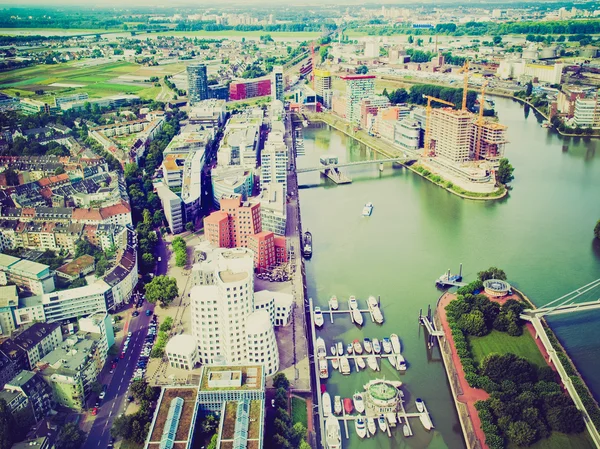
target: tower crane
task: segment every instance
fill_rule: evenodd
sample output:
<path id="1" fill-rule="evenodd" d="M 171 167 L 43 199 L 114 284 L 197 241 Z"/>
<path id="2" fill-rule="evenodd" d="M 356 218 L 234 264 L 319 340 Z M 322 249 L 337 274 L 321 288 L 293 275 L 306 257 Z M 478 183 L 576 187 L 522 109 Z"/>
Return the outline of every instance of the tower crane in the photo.
<path id="1" fill-rule="evenodd" d="M 463 66 L 459 71 L 460 73 L 464 73 L 463 89 L 462 106 L 462 111 L 467 110 L 467 95 L 468 91 L 469 69 L 469 63 L 467 59 L 466 58 Z"/>
<path id="2" fill-rule="evenodd" d="M 425 143 L 424 141 L 424 155 L 425 157 L 429 155 L 430 143 L 430 120 L 432 108 L 431 103 L 435 102 L 448 105 L 454 107 L 455 107 L 455 104 L 438 98 L 426 95 L 422 97 L 427 99 L 426 116 Z"/>
<path id="3" fill-rule="evenodd" d="M 479 112 L 477 122 L 476 120 L 477 128 L 476 143 L 475 158 L 478 159 L 480 158 L 481 145 L 481 141 L 483 136 L 483 126 L 485 121 L 483 115 L 484 111 L 485 97 L 485 89 L 489 82 L 484 81 L 481 87 L 481 96 L 479 100 Z"/>

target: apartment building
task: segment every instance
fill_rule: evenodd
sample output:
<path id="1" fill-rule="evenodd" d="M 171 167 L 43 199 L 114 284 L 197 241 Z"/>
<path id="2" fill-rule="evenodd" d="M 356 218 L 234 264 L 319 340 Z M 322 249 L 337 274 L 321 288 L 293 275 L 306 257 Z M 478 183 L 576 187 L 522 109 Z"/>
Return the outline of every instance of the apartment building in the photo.
<path id="1" fill-rule="evenodd" d="M 406 118 L 398 122 L 395 122 L 394 127 L 393 141 L 403 149 L 410 151 L 417 152 L 421 145 L 421 126 L 417 121 L 409 118 Z"/>
<path id="2" fill-rule="evenodd" d="M 209 99 L 207 69 L 204 64 L 193 64 L 188 66 L 187 65 L 188 88 L 188 97 L 189 101 L 192 106 L 199 102 Z"/>
<path id="3" fill-rule="evenodd" d="M 51 387 L 37 374 L 31 371 L 23 370 L 12 379 L 5 385 L 3 391 L 0 391 L 0 399 L 5 395 L 8 397 L 11 396 L 10 401 L 7 401 L 10 410 L 14 413 L 29 408 L 36 422 L 40 421 L 51 411 L 55 404 L 53 399 Z"/>
<path id="4" fill-rule="evenodd" d="M 284 101 L 284 91 L 285 87 L 284 82 L 284 77 L 283 66 L 277 65 L 279 66 L 273 66 L 272 77 L 272 84 L 271 91 L 273 94 L 273 99 L 278 100 L 282 102 Z"/>
<path id="5" fill-rule="evenodd" d="M 279 183 L 270 183 L 265 185 L 259 196 L 251 198 L 250 201 L 258 201 L 260 204 L 260 211 L 262 226 L 262 230 L 272 232 L 277 235 L 281 236 L 285 236 L 287 219 L 287 203 L 284 185 Z"/>
<path id="6" fill-rule="evenodd" d="M 175 368 L 189 370 L 193 370 L 200 360 L 198 352 L 198 346 L 195 338 L 191 335 L 176 335 L 170 339 L 165 348 L 165 352 L 169 361 L 170 366 Z"/>
<path id="7" fill-rule="evenodd" d="M 574 125 L 583 128 L 600 128 L 600 101 L 597 96 L 593 98 L 580 98 L 576 100 L 573 118 Z"/>
<path id="8" fill-rule="evenodd" d="M 261 153 L 261 167 L 260 184 L 262 190 L 269 184 L 276 183 L 283 185 L 284 192 L 287 192 L 287 173 L 288 151 L 284 141 L 285 129 L 282 122 L 277 121 L 273 122 L 271 131 L 268 135 L 265 145 Z"/>
<path id="9" fill-rule="evenodd" d="M 255 268 L 259 271 L 268 270 L 287 261 L 287 249 L 285 236 L 276 236 L 273 232 L 267 231 L 263 231 L 252 235 L 248 239 L 248 248 L 252 250 L 254 254 L 254 262 Z"/>
<path id="10" fill-rule="evenodd" d="M 242 202 L 242 195 L 232 195 L 228 197 L 222 197 L 220 203 L 221 210 L 210 215 L 204 218 L 204 225 L 206 229 L 206 239 L 216 246 L 228 243 L 230 247 L 247 247 L 248 241 L 248 236 L 255 234 L 262 231 L 260 212 L 260 204 L 256 203 Z M 228 219 L 224 219 L 226 213 Z"/>
<path id="11" fill-rule="evenodd" d="M 8 285 L 6 286 L 0 286 L 0 336 L 10 336 L 17 326 L 15 318 L 15 311 L 18 307 L 18 297 L 16 285 Z"/>
<path id="12" fill-rule="evenodd" d="M 267 78 L 255 79 L 243 81 L 237 80 L 232 82 L 229 87 L 229 97 L 230 101 L 244 100 L 246 99 L 271 95 L 272 91 L 272 81 L 268 76 Z"/>
<path id="13" fill-rule="evenodd" d="M 434 109 L 431 114 L 430 137 L 430 149 L 439 157 L 453 163 L 461 163 L 469 160 L 471 156 L 472 140 L 472 128 L 473 116 L 469 111 L 455 110 L 448 108 L 442 108 L 438 109 Z"/>
<path id="14" fill-rule="evenodd" d="M 314 82 L 314 89 L 317 96 L 317 100 L 326 106 L 330 108 L 325 100 L 332 88 L 332 77 L 330 71 L 326 70 L 315 69 L 313 72 Z"/>
<path id="15" fill-rule="evenodd" d="M 193 125 L 201 125 L 205 127 L 215 128 L 215 129 L 224 124 L 227 116 L 226 101 L 223 99 L 210 99 L 195 103 L 195 104 L 189 108 L 188 115 L 189 123 Z"/>
<path id="16" fill-rule="evenodd" d="M 239 165 L 234 165 L 230 166 L 218 166 L 213 169 L 211 173 L 211 179 L 213 194 L 213 204 L 218 208 L 223 197 L 227 198 L 233 195 L 239 195 L 243 200 L 247 200 L 252 194 L 254 183 L 254 170 L 250 168 L 246 168 Z"/>
<path id="17" fill-rule="evenodd" d="M 362 127 L 370 132 L 372 132 L 375 125 L 375 120 L 378 115 L 380 109 L 387 108 L 390 106 L 390 101 L 386 96 L 378 95 L 373 95 L 362 99 L 360 102 L 360 123 Z"/>
<path id="18" fill-rule="evenodd" d="M 0 350 L 11 358 L 21 369 L 32 370 L 40 359 L 53 350 L 62 342 L 62 334 L 59 324 L 43 323 L 35 323 L 17 335 L 10 338 L 0 344 Z"/>
<path id="19" fill-rule="evenodd" d="M 165 184 L 162 182 L 160 183 L 154 184 L 154 189 L 161 201 L 165 217 L 169 225 L 170 231 L 174 234 L 178 234 L 184 230 L 185 217 L 184 216 L 184 209 L 182 203 L 181 198 L 176 194 Z"/>
<path id="20" fill-rule="evenodd" d="M 32 293 L 38 295 L 54 291 L 55 287 L 54 280 L 54 275 L 50 271 L 49 266 L 28 260 L 15 257 L 0 253 L 0 285 L 6 285 L 11 282 L 19 287 L 19 288 Z"/>
<path id="21" fill-rule="evenodd" d="M 360 108 L 361 100 L 368 98 L 374 95 L 374 81 L 376 77 L 373 75 L 348 75 L 340 77 L 346 84 L 346 106 L 345 117 L 349 121 L 356 124 L 360 123 Z"/>

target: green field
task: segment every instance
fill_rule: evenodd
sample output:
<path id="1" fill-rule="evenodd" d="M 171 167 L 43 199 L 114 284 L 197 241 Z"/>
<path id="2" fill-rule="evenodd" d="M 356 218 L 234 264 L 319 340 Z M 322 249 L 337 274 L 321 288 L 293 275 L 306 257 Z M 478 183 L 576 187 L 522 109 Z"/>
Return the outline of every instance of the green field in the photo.
<path id="1" fill-rule="evenodd" d="M 81 61 L 52 65 L 41 65 L 0 73 L 0 90 L 10 95 L 17 95 L 42 101 L 52 102 L 53 97 L 85 92 L 92 98 L 101 98 L 107 96 L 121 94 L 134 94 L 146 99 L 155 99 L 161 89 L 149 83 L 119 83 L 118 77 L 124 75 L 142 76 L 146 77 L 157 76 L 161 78 L 165 75 L 176 73 L 184 69 L 184 64 L 175 64 L 152 67 L 146 67 L 123 61 L 113 61 L 95 65 L 82 65 Z M 58 86 L 51 86 L 55 83 L 80 85 L 76 87 Z M 44 95 L 36 95 L 35 90 L 44 90 Z"/>
<path id="2" fill-rule="evenodd" d="M 292 395 L 292 422 L 294 423 L 301 422 L 307 428 L 307 410 L 306 401 L 303 399 Z"/>
<path id="3" fill-rule="evenodd" d="M 523 334 L 517 337 L 510 336 L 506 333 L 494 330 L 488 335 L 481 337 L 469 337 L 469 342 L 474 359 L 479 362 L 487 355 L 493 353 L 501 354 L 512 353 L 522 357 L 534 364 L 541 367 L 548 366 L 530 333 L 525 328 Z"/>

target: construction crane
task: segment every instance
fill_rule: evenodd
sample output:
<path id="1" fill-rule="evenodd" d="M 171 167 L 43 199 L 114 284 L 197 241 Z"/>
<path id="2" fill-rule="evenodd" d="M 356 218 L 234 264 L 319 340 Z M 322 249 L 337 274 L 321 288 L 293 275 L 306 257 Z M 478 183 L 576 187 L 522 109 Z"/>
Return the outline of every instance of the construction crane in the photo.
<path id="1" fill-rule="evenodd" d="M 459 73 L 464 73 L 463 89 L 462 106 L 462 111 L 467 110 L 467 97 L 468 91 L 469 69 L 469 63 L 467 59 L 466 58 L 463 66 L 459 71 Z"/>
<path id="2" fill-rule="evenodd" d="M 427 99 L 426 116 L 425 143 L 424 141 L 424 152 L 423 156 L 427 157 L 429 155 L 430 143 L 430 138 L 429 140 L 430 132 L 430 120 L 432 108 L 431 103 L 435 102 L 448 105 L 454 107 L 455 107 L 455 104 L 438 98 L 426 95 L 422 97 Z"/>
<path id="3" fill-rule="evenodd" d="M 481 92 L 479 102 L 479 111 L 478 118 L 476 122 L 477 126 L 476 145 L 475 158 L 478 159 L 480 158 L 481 145 L 481 141 L 483 136 L 483 126 L 485 121 L 483 116 L 484 112 L 485 96 L 485 89 L 489 82 L 484 81 L 481 87 Z"/>

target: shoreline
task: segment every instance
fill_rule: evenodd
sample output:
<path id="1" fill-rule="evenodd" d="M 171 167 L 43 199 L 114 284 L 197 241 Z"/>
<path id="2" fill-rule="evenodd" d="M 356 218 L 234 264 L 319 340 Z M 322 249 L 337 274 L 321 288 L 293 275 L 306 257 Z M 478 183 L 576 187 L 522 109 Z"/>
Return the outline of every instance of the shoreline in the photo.
<path id="1" fill-rule="evenodd" d="M 430 182 L 452 194 L 456 195 L 460 198 L 468 200 L 485 201 L 493 201 L 505 198 L 508 194 L 508 190 L 505 188 L 499 195 L 489 195 L 483 196 L 475 195 L 474 192 L 470 192 L 464 193 L 458 192 L 451 188 L 445 186 L 444 183 L 439 183 L 434 181 L 413 168 L 412 165 L 397 162 L 399 164 Z M 396 154 L 389 153 L 377 147 L 373 144 L 366 141 L 360 137 L 349 133 L 347 130 L 340 126 L 334 121 L 331 122 L 326 119 L 331 116 L 321 113 L 312 113 L 309 118 L 309 123 L 313 123 L 318 122 L 323 123 L 341 132 L 345 135 L 368 147 L 372 150 L 386 157 L 396 157 Z M 469 195 L 468 193 L 473 193 L 473 195 Z M 341 117 L 339 120 L 343 120 Z M 498 192 L 497 190 L 493 192 Z"/>

